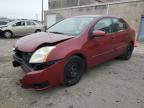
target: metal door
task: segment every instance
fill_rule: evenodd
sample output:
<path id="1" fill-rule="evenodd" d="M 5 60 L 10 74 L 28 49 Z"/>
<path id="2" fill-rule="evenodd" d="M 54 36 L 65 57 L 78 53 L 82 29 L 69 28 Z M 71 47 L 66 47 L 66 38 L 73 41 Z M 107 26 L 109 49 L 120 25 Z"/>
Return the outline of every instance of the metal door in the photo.
<path id="1" fill-rule="evenodd" d="M 144 15 L 141 19 L 141 23 L 140 30 L 138 38 L 139 41 L 144 41 Z"/>
<path id="2" fill-rule="evenodd" d="M 56 23 L 56 14 L 50 14 L 52 15 L 47 15 L 47 27 L 49 27 L 54 24 Z"/>

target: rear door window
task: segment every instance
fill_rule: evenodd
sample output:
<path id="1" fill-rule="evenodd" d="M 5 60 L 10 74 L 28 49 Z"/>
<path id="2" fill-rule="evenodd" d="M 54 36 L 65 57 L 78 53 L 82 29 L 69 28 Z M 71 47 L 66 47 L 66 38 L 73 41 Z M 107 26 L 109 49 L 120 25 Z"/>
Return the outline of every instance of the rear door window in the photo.
<path id="1" fill-rule="evenodd" d="M 34 22 L 30 21 L 26 21 L 28 26 L 31 26 L 36 25 Z"/>
<path id="2" fill-rule="evenodd" d="M 128 26 L 127 25 L 122 19 L 113 19 L 113 32 L 120 32 L 125 30 L 125 28 L 126 30 Z"/>

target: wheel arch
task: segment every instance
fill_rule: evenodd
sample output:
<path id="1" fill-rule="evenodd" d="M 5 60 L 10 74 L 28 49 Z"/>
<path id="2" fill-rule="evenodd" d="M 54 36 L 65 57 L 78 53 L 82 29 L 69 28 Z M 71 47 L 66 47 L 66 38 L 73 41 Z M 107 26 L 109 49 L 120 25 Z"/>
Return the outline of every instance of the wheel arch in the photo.
<path id="1" fill-rule="evenodd" d="M 39 31 L 43 31 L 40 29 L 36 29 L 35 32 Z"/>
<path id="2" fill-rule="evenodd" d="M 3 33 L 7 31 L 12 33 L 12 36 L 14 34 L 11 30 L 7 29 L 3 31 Z"/>
<path id="3" fill-rule="evenodd" d="M 13 37 L 15 35 L 11 30 L 7 29 L 5 30 L 3 30 L 2 34 L 4 34 L 4 32 L 8 32 L 7 31 L 11 33 Z"/>

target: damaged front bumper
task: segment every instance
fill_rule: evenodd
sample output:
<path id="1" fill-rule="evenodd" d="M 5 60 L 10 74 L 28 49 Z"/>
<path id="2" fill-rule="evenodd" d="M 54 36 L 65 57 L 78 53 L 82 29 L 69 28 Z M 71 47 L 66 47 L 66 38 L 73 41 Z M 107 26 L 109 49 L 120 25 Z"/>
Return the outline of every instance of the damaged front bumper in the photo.
<path id="1" fill-rule="evenodd" d="M 35 69 L 30 65 L 23 60 L 19 58 L 14 55 L 13 56 L 14 60 L 13 62 L 13 66 L 15 67 L 20 66 L 24 69 L 25 73 L 24 77 L 20 80 L 21 86 L 24 88 L 30 89 L 43 90 L 60 84 L 63 83 L 64 69 L 64 58 L 63 60 L 59 60 L 56 62 L 50 65 L 47 65 L 47 67 L 44 67 L 40 69 Z"/>

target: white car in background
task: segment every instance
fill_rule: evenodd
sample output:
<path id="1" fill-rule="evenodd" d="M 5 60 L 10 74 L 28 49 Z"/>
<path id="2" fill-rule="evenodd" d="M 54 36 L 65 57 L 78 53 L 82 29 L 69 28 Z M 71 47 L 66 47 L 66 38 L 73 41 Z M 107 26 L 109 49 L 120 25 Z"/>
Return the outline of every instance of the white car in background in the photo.
<path id="1" fill-rule="evenodd" d="M 10 22 L 8 21 L 6 21 L 0 20 L 0 26 L 5 25 Z"/>
<path id="2" fill-rule="evenodd" d="M 32 20 L 16 20 L 11 22 L 10 22 L 5 25 L 0 26 L 0 31 L 5 38 L 9 38 L 15 36 L 23 36 L 34 33 L 38 32 L 45 31 L 45 26 L 42 25 Z"/>

